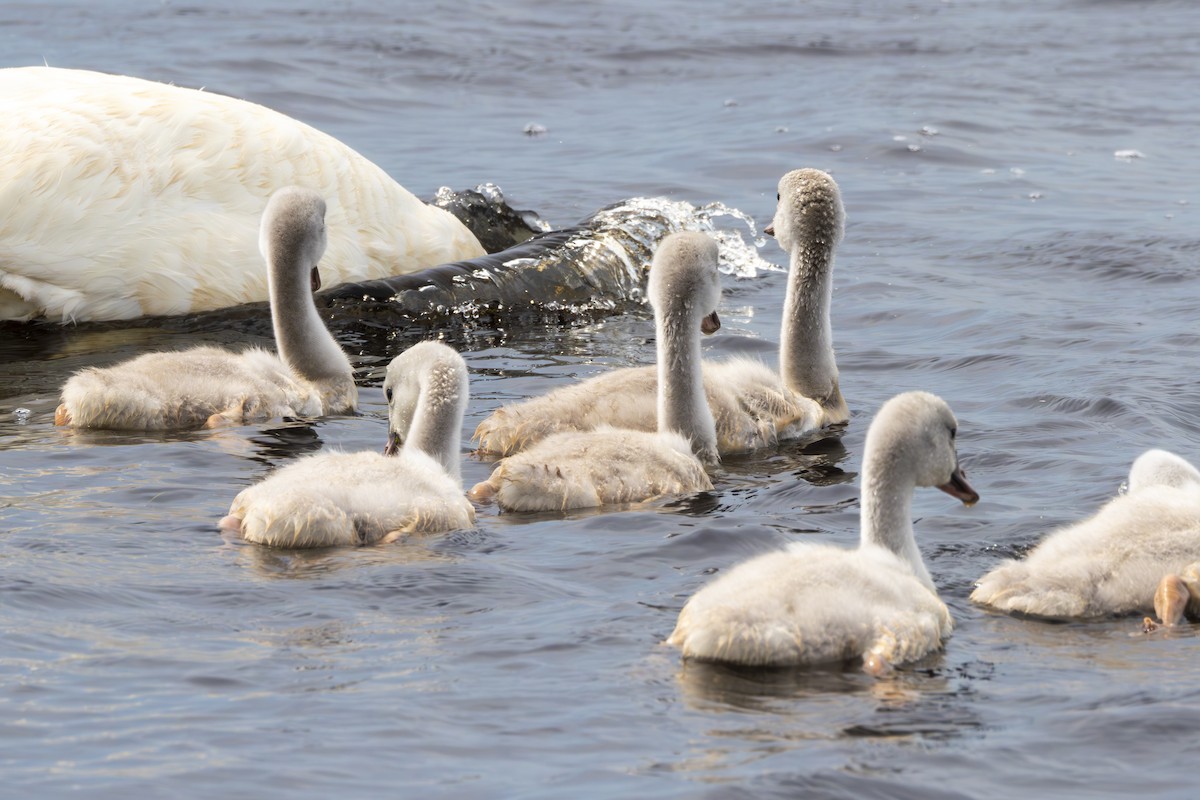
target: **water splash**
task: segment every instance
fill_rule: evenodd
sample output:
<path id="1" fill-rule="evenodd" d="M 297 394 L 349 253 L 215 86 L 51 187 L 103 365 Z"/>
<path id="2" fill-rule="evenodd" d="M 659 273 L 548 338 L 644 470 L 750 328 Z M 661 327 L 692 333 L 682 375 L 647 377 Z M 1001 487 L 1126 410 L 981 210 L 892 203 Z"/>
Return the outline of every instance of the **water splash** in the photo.
<path id="1" fill-rule="evenodd" d="M 779 268 L 761 258 L 756 249 L 765 243 L 749 215 L 716 202 L 698 208 L 688 202 L 658 197 L 635 197 L 602 209 L 572 228 L 541 234 L 515 246 L 479 259 L 440 266 L 410 275 L 337 287 L 319 296 L 326 306 L 359 316 L 386 308 L 413 320 L 443 322 L 447 319 L 494 322 L 496 317 L 551 315 L 620 310 L 624 305 L 645 303 L 645 276 L 658 243 L 668 234 L 686 230 L 707 232 L 719 241 L 722 272 L 740 278 L 754 278 L 760 270 L 775 271 Z M 503 195 L 495 185 L 483 185 L 475 193 L 491 202 L 503 203 Z"/>

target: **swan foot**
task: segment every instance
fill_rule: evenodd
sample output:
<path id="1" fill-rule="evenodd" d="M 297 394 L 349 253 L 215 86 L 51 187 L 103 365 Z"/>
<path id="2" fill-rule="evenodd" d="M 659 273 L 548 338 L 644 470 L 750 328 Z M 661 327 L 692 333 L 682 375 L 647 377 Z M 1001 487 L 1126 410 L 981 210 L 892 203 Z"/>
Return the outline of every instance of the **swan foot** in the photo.
<path id="1" fill-rule="evenodd" d="M 883 677 L 891 674 L 894 670 L 892 664 L 880 653 L 876 651 L 871 651 L 863 655 L 863 671 L 868 674 L 874 677 Z"/>
<path id="2" fill-rule="evenodd" d="M 1169 574 L 1161 579 L 1154 596 L 1154 604 L 1155 612 L 1164 627 L 1173 627 L 1177 625 L 1184 619 L 1185 613 L 1190 597 L 1188 586 L 1179 575 Z"/>
<path id="3" fill-rule="evenodd" d="M 242 527 L 242 518 L 234 515 L 227 515 L 219 521 L 218 526 L 220 529 L 240 534 Z"/>
<path id="4" fill-rule="evenodd" d="M 467 494 L 468 499 L 476 503 L 483 504 L 491 503 L 495 499 L 496 491 L 496 487 L 489 481 L 483 481 L 476 484 Z"/>
<path id="5" fill-rule="evenodd" d="M 54 424 L 57 426 L 65 426 L 71 424 L 72 418 L 70 413 L 65 403 L 63 403 L 56 408 L 54 420 Z"/>
<path id="6" fill-rule="evenodd" d="M 206 421 L 202 427 L 206 429 L 213 429 L 231 426 L 236 424 L 236 421 L 223 412 L 211 415 Z"/>

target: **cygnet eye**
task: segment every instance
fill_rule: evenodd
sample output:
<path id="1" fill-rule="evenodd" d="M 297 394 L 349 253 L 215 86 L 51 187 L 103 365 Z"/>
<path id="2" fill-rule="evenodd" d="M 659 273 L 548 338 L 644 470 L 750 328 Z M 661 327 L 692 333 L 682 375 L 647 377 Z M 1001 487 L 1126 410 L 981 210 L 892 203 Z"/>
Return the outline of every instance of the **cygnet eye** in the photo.
<path id="1" fill-rule="evenodd" d="M 950 437 L 953 442 L 956 439 L 957 429 L 955 428 L 950 428 L 949 431 Z"/>
<path id="2" fill-rule="evenodd" d="M 779 200 L 780 202 L 781 196 L 778 192 L 776 198 L 778 203 Z"/>
<path id="3" fill-rule="evenodd" d="M 388 403 L 392 402 L 393 395 L 393 391 L 390 387 L 385 389 L 385 397 Z"/>

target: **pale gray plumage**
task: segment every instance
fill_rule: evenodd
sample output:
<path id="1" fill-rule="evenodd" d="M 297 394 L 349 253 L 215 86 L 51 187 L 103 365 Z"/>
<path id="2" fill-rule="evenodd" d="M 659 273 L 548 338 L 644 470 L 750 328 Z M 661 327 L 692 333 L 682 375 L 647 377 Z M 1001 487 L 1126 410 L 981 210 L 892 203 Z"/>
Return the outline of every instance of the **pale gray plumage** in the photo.
<path id="1" fill-rule="evenodd" d="M 936 486 L 969 504 L 979 499 L 959 469 L 954 441 L 957 421 L 942 399 L 923 392 L 909 392 L 889 400 L 878 413 L 869 430 L 863 459 L 861 537 L 858 549 L 801 543 L 745 561 L 702 588 L 684 606 L 668 643 L 679 647 L 686 658 L 760 666 L 812 666 L 861 658 L 865 670 L 877 674 L 938 649 L 953 627 L 949 611 L 939 598 L 914 542 L 910 503 L 916 486 Z"/>
<path id="2" fill-rule="evenodd" d="M 461 356 L 443 344 L 423 341 L 395 358 L 388 367 L 384 390 L 389 398 L 389 432 L 386 452 L 320 453 L 301 458 L 238 494 L 220 526 L 238 533 L 248 541 L 277 547 L 304 548 L 388 542 L 406 533 L 447 531 L 473 526 L 474 510 L 463 494 L 459 469 L 461 425 L 468 398 L 467 371 Z"/>
<path id="3" fill-rule="evenodd" d="M 983 576 L 970 596 L 974 602 L 1003 611 L 1052 618 L 1088 618 L 1153 611 L 1155 592 L 1164 576 L 1182 571 L 1200 558 L 1200 473 L 1184 459 L 1162 450 L 1150 450 L 1139 457 L 1131 467 L 1128 492 L 1112 499 L 1088 519 L 1050 533 L 1021 560 L 1007 560 Z"/>
<path id="4" fill-rule="evenodd" d="M 780 365 L 779 371 L 751 357 L 703 363 L 704 389 L 716 426 L 719 452 L 723 454 L 748 451 L 775 443 L 780 438 L 796 437 L 848 420 L 848 410 L 841 393 L 832 342 L 830 315 L 834 253 L 843 236 L 844 214 L 838 186 L 828 174 L 811 168 L 789 171 L 779 182 L 779 200 L 772 228 L 780 246 L 790 255 L 791 267 L 782 317 Z M 481 451 L 507 455 L 515 453 L 554 433 L 571 430 L 586 431 L 602 426 L 648 431 L 656 429 L 656 369 L 652 367 L 615 370 L 571 386 L 497 410 L 476 428 Z"/>
<path id="5" fill-rule="evenodd" d="M 317 266 L 325 248 L 324 201 L 311 190 L 290 187 L 275 192 L 264 211 L 260 231 L 260 246 L 267 265 L 273 323 L 279 356 L 255 347 L 239 353 L 206 346 L 181 351 L 146 354 L 111 367 L 85 369 L 70 378 L 64 386 L 55 422 L 79 427 L 136 430 L 188 429 L 227 423 L 240 423 L 289 416 L 309 417 L 354 411 L 358 399 L 350 362 L 317 313 L 311 293 L 319 281 Z"/>
<path id="6" fill-rule="evenodd" d="M 472 488 L 472 497 L 482 500 L 494 497 L 501 507 L 513 511 L 559 510 L 644 501 L 661 495 L 691 492 L 713 488 L 702 464 L 718 460 L 716 429 L 703 392 L 699 337 L 703 327 L 717 327 L 716 313 L 720 292 L 716 242 L 702 233 L 686 232 L 669 235 L 660 243 L 652 263 L 648 292 L 655 311 L 658 355 L 656 389 L 657 432 L 622 430 L 605 426 L 589 431 L 563 431 L 545 438 L 533 446 L 501 461 L 488 479 Z M 625 401 L 621 395 L 611 395 L 607 401 L 616 405 Z M 645 401 L 640 396 L 628 400 L 636 405 Z"/>

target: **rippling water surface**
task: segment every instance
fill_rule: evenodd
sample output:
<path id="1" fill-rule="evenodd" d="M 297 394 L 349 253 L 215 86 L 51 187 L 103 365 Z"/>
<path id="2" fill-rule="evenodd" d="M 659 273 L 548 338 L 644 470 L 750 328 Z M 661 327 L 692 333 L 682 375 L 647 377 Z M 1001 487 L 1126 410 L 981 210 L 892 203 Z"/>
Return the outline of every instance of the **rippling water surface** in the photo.
<path id="1" fill-rule="evenodd" d="M 379 449 L 384 433 L 381 367 L 414 340 L 440 334 L 462 348 L 473 373 L 466 434 L 498 404 L 653 356 L 652 323 L 643 309 L 560 324 L 388 329 L 334 325 L 353 352 L 364 390 L 361 416 L 180 435 L 77 434 L 51 426 L 59 385 L 75 369 L 165 347 L 266 341 L 264 323 L 0 329 L 0 778 L 14 795 L 165 796 L 324 796 L 568 797 L 1193 797 L 1200 695 L 1195 634 L 1136 636 L 1137 620 L 1051 625 L 984 613 L 966 601 L 973 582 L 1000 558 L 1024 552 L 1046 529 L 1084 516 L 1116 491 L 1135 455 L 1154 445 L 1200 459 L 1200 403 L 1194 390 L 1197 336 L 1200 13 L 1191 2 L 766 2 L 188 3 L 111 1 L 0 6 L 0 65 L 49 64 L 127 73 L 249 98 L 308 121 L 350 143 L 420 195 L 495 181 L 513 202 L 563 226 L 632 195 L 728 204 L 766 223 L 780 174 L 803 165 L 831 170 L 841 185 L 849 219 L 835 274 L 834 325 L 843 389 L 855 415 L 843 435 L 725 462 L 710 493 L 630 510 L 562 516 L 481 515 L 476 530 L 356 550 L 295 553 L 228 542 L 214 528 L 235 493 L 279 464 L 318 448 Z M 958 626 L 944 652 L 879 681 L 851 672 L 749 672 L 686 664 L 661 644 L 685 599 L 719 569 L 797 538 L 853 544 L 863 437 L 871 415 L 888 396 L 914 387 L 942 394 L 959 414 L 962 458 L 984 500 L 970 510 L 933 491 L 916 498 L 918 543 Z M 784 274 L 727 279 L 722 332 L 706 342 L 712 356 L 752 349 L 774 358 Z M 490 471 L 464 451 L 468 484 Z M 785 256 L 769 241 L 760 254 L 779 265 Z"/>

